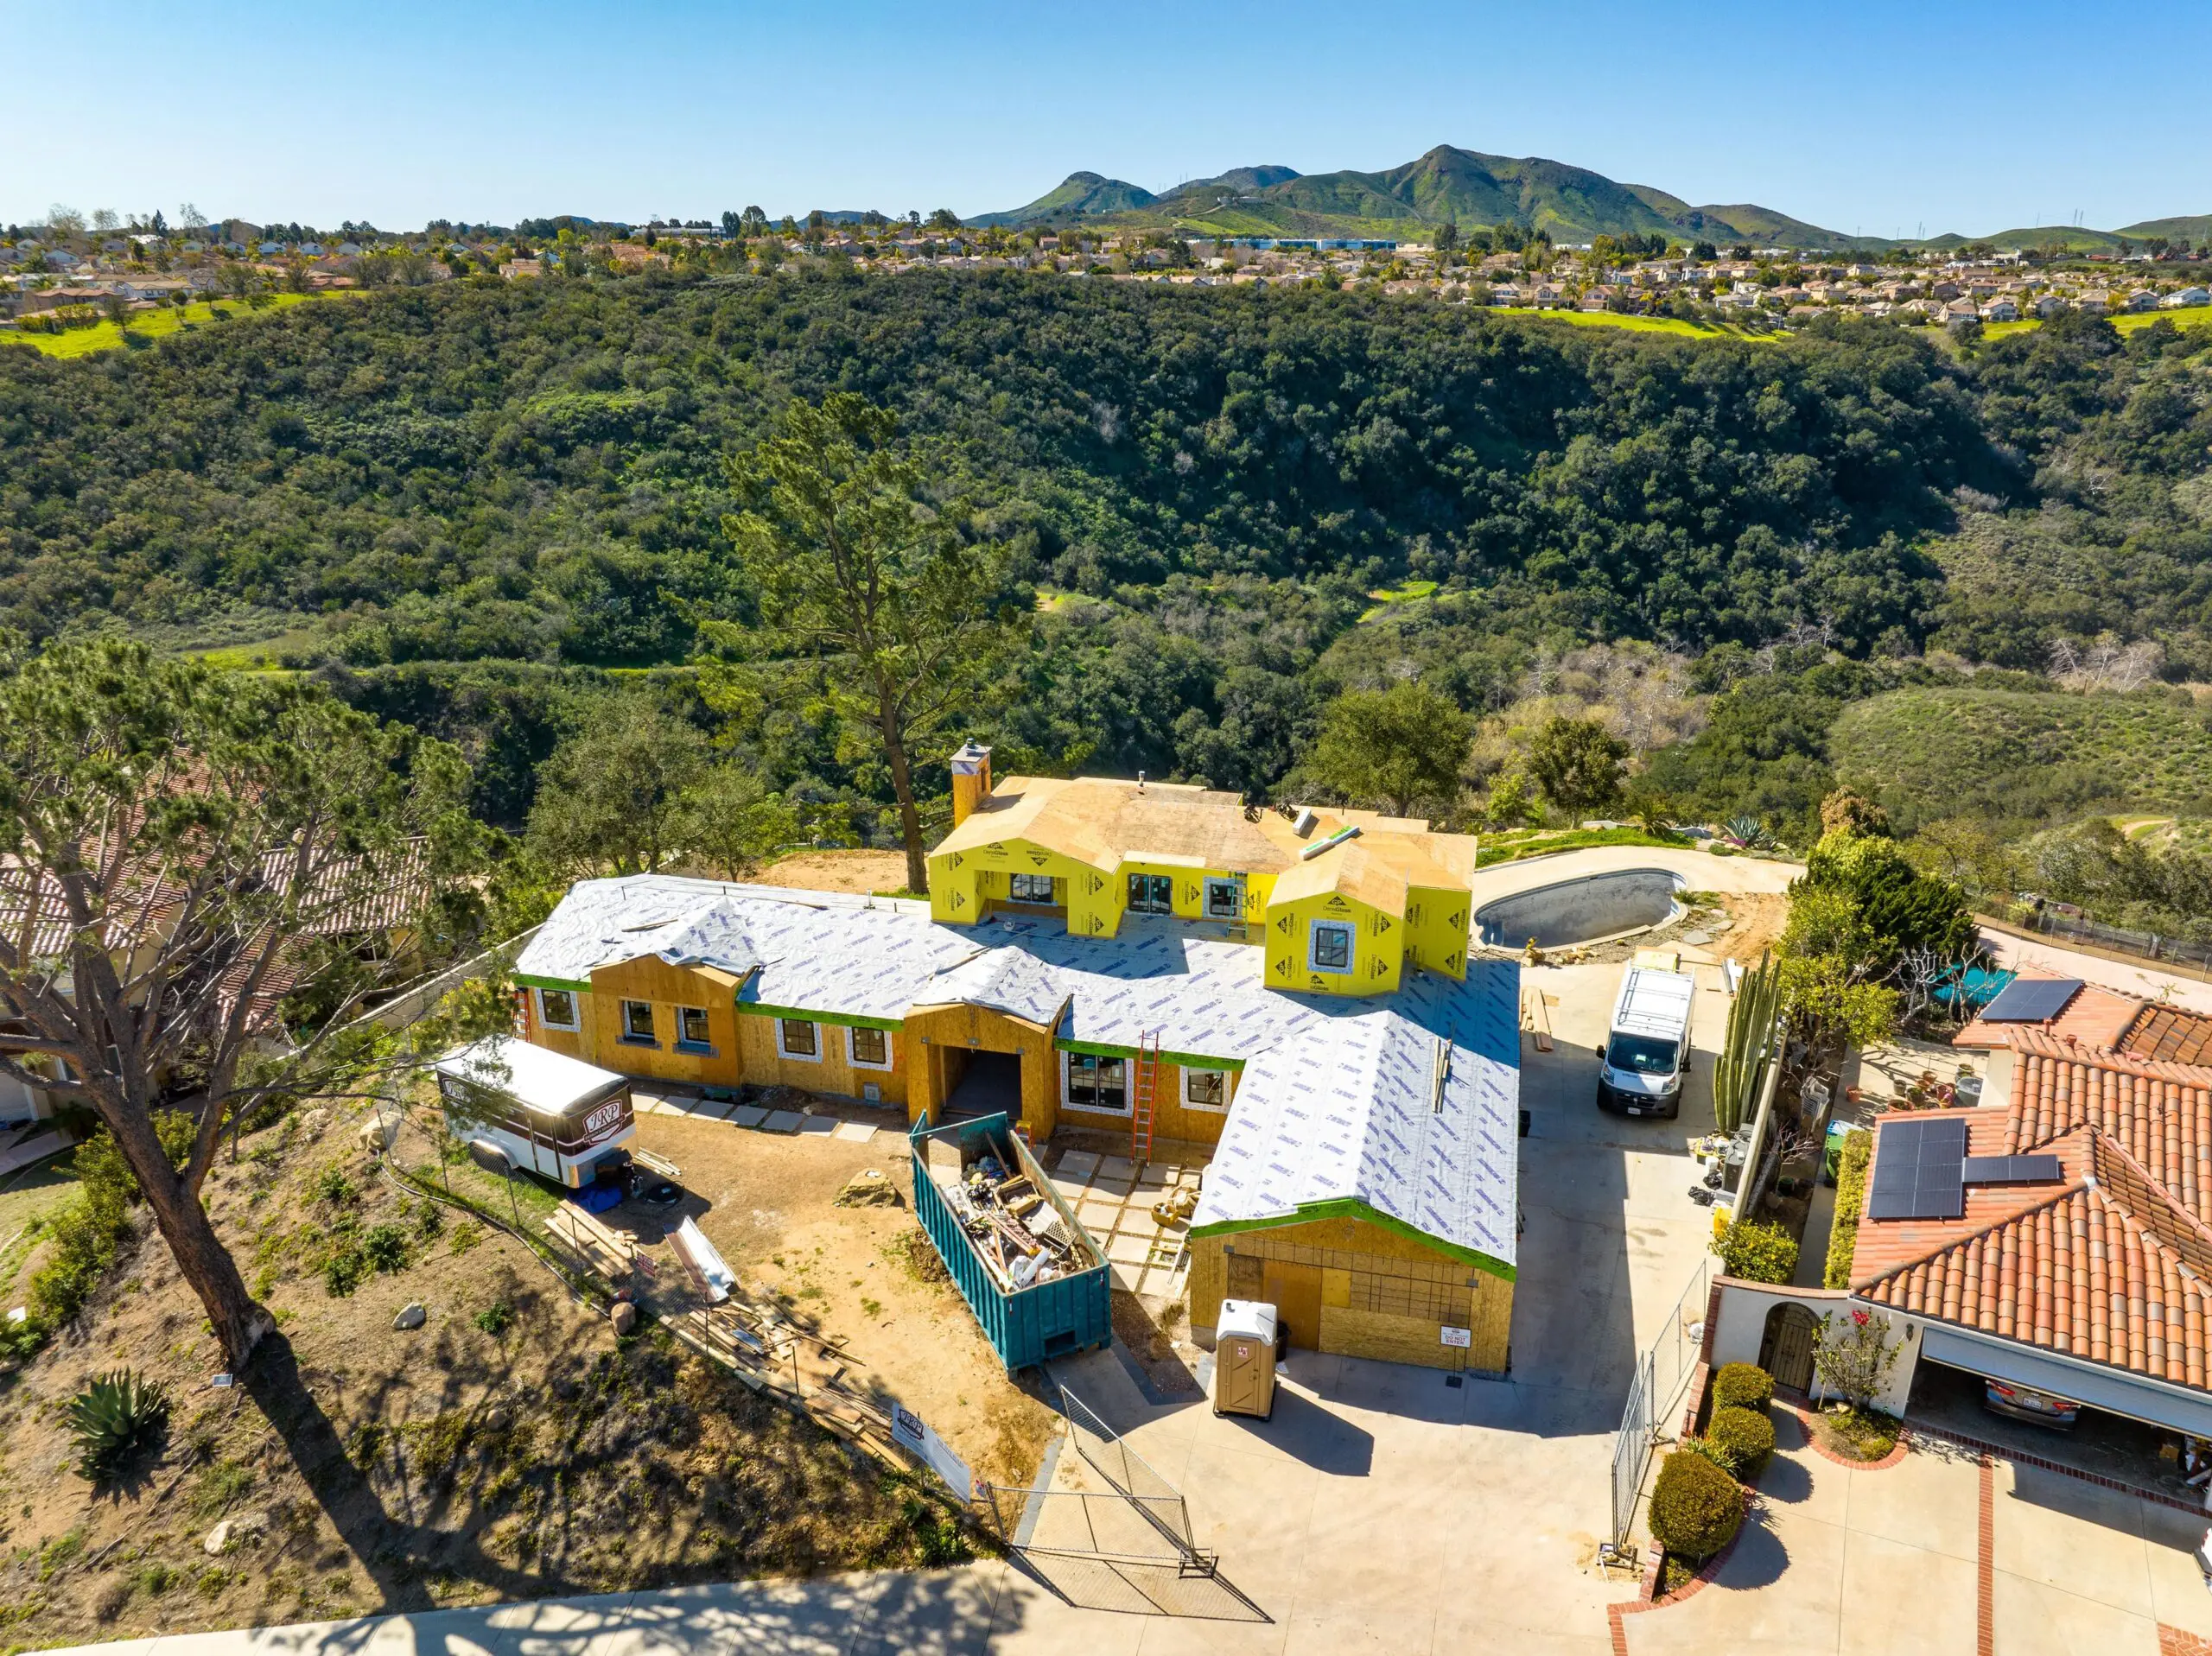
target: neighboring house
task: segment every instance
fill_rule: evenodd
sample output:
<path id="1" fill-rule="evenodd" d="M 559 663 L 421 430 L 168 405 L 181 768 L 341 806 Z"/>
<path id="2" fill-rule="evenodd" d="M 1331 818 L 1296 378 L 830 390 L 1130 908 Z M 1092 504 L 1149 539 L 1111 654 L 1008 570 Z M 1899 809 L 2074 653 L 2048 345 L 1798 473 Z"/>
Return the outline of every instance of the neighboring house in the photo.
<path id="1" fill-rule="evenodd" d="M 2075 308 L 2088 314 L 2101 315 L 2107 314 L 2112 308 L 2112 295 L 2106 289 L 2087 289 L 2077 295 L 2075 301 Z"/>
<path id="2" fill-rule="evenodd" d="M 2203 288 L 2191 286 L 2166 295 L 2161 302 L 2164 308 L 2178 308 L 2202 307 L 2212 303 L 2212 294 Z"/>
<path id="3" fill-rule="evenodd" d="M 969 746 L 954 758 L 955 829 L 931 856 L 931 902 L 861 898 L 657 876 L 588 881 L 573 887 L 517 961 L 526 1036 L 540 1045 L 633 1076 L 716 1088 L 779 1085 L 900 1108 L 908 1122 L 1002 1112 L 1038 1143 L 1065 1126 L 1125 1132 L 1138 1161 L 1157 1137 L 1215 1149 L 1192 1227 L 1190 1320 L 1209 1332 L 1223 1294 L 1274 1297 L 1299 1345 L 1491 1372 L 1503 1370 L 1516 1260 L 1518 974 L 1510 960 L 1467 961 L 1473 840 L 1367 813 L 1249 813 L 1234 794 L 1102 778 L 990 780 L 988 751 Z M 1317 1247 L 1345 1256 L 1325 1272 Z"/>
<path id="4" fill-rule="evenodd" d="M 2201 1437 L 2212 1433 L 2212 1190 L 2197 1164 L 2196 1147 L 2212 1143 L 2212 1069 L 2068 1042 L 2040 1030 L 2020 1029 L 1993 1057 L 1980 1107 L 1893 1113 L 1877 1120 L 1869 1192 L 1883 1187 L 1885 1158 L 1910 1158 L 1920 1171 L 1911 1189 L 1936 1196 L 1900 1212 L 1872 1195 L 1856 1233 L 1852 1298 L 1919 1326 L 1900 1366 L 1929 1360 Z M 1938 1140 L 1956 1145 L 1964 1158 L 1929 1157 Z"/>
<path id="5" fill-rule="evenodd" d="M 2031 303 L 2031 308 L 2037 318 L 2046 320 L 2065 313 L 2068 308 L 2066 299 L 2056 294 L 2045 294 L 2037 297 Z"/>
<path id="6" fill-rule="evenodd" d="M 502 263 L 499 267 L 499 274 L 506 280 L 512 281 L 520 278 L 537 278 L 543 274 L 543 262 L 535 257 L 516 259 Z"/>
<path id="7" fill-rule="evenodd" d="M 2127 313 L 2139 314 L 2157 310 L 2159 305 L 2159 295 L 2152 289 L 2145 288 L 2132 291 L 2126 297 L 2125 307 Z"/>
<path id="8" fill-rule="evenodd" d="M 1972 300 L 1962 298 L 1952 300 L 1943 306 L 1939 316 L 1946 326 L 1954 327 L 1980 320 L 1980 313 Z"/>
<path id="9" fill-rule="evenodd" d="M 2018 306 L 2009 298 L 1999 297 L 1992 300 L 1980 308 L 1980 315 L 1985 322 L 2009 322 L 2018 320 L 2019 314 Z"/>
<path id="10" fill-rule="evenodd" d="M 406 961 L 420 947 L 410 918 L 422 912 L 430 893 L 431 869 L 428 843 L 410 841 L 397 847 L 380 865 L 334 853 L 319 865 L 320 872 L 299 891 L 298 936 L 339 942 L 360 957 Z M 73 936 L 61 885 L 42 872 L 35 879 L 22 865 L 0 863 L 0 933 L 32 959 L 67 957 Z M 149 877 L 129 891 L 129 921 L 110 917 L 105 942 L 125 969 L 175 936 L 184 893 L 176 886 Z M 298 982 L 297 963 L 281 950 L 248 1000 L 245 1031 L 255 1039 L 288 1040 L 279 1019 L 280 1005 Z M 248 947 L 214 987 L 219 1015 L 227 1018 L 251 986 L 257 950 Z M 289 853 L 277 850 L 257 865 L 272 886 L 289 881 Z M 30 1100 L 35 1115 L 50 1115 L 49 1099 L 41 1092 Z M 0 1122 L 16 1101 L 0 1091 Z M 7 1046 L 7 1025 L 0 1023 L 0 1049 Z"/>

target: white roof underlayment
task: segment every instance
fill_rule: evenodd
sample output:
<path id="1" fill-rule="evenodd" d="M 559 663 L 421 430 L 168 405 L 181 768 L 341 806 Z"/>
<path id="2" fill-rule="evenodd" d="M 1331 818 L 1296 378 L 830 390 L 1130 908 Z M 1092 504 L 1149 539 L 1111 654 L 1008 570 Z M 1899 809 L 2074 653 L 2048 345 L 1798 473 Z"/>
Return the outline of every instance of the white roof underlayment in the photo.
<path id="1" fill-rule="evenodd" d="M 571 891 L 518 959 L 518 977 L 587 985 L 593 969 L 653 954 L 675 963 L 714 965 L 741 977 L 737 1004 L 840 1018 L 897 1021 L 913 1007 L 959 1003 L 988 1006 L 1052 1029 L 1060 1044 L 1133 1050 L 1148 1036 L 1165 1051 L 1245 1067 L 1233 1108 L 1205 1184 L 1193 1228 L 1287 1222 L 1319 1204 L 1347 1202 L 1510 1268 L 1515 1258 L 1518 1088 L 1518 972 L 1511 961 L 1471 961 L 1466 981 L 1414 971 L 1395 995 L 1369 999 L 1291 995 L 1262 987 L 1256 949 L 1179 922 L 1128 917 L 1115 939 L 1071 937 L 1044 921 L 1009 917 L 969 929 L 937 924 L 921 903 L 643 876 L 582 883 Z"/>

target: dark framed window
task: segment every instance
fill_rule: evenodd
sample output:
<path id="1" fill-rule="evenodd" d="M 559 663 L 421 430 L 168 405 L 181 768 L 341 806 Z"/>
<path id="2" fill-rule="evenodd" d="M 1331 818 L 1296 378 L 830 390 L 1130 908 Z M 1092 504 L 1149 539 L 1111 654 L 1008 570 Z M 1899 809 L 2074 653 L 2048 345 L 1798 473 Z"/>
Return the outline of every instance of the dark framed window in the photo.
<path id="1" fill-rule="evenodd" d="M 784 1056 L 817 1060 L 819 1056 L 817 1026 L 813 1022 L 801 1019 L 785 1018 L 779 1020 L 779 1046 Z"/>
<path id="2" fill-rule="evenodd" d="M 1226 1108 L 1228 1094 L 1226 1072 L 1222 1070 L 1187 1068 L 1183 1070 L 1185 1103 L 1192 1108 L 1211 1111 L 1221 1111 Z"/>
<path id="3" fill-rule="evenodd" d="M 1066 1104 L 1072 1108 L 1123 1114 L 1128 1110 L 1125 1061 L 1120 1057 L 1071 1053 L 1067 1055 Z"/>
<path id="4" fill-rule="evenodd" d="M 1243 884 L 1240 879 L 1210 878 L 1205 883 L 1205 911 L 1208 917 L 1215 920 L 1235 921 L 1242 918 L 1243 909 Z"/>
<path id="5" fill-rule="evenodd" d="M 1315 922 L 1312 926 L 1310 963 L 1315 970 L 1340 972 L 1351 970 L 1353 953 L 1353 928 L 1348 923 Z"/>
<path id="6" fill-rule="evenodd" d="M 1173 913 L 1173 881 L 1171 877 L 1155 874 L 1133 873 L 1128 876 L 1128 907 L 1132 912 L 1168 914 Z"/>
<path id="7" fill-rule="evenodd" d="M 678 1045 L 711 1050 L 708 1014 L 705 1007 L 679 1006 L 677 1010 L 678 1022 Z"/>
<path id="8" fill-rule="evenodd" d="M 571 991 L 542 988 L 537 991 L 541 1023 L 549 1029 L 575 1030 L 580 1026 L 575 998 Z"/>
<path id="9" fill-rule="evenodd" d="M 1010 875 L 1010 899 L 1017 902 L 1052 904 L 1055 897 L 1053 878 L 1048 875 L 1017 872 Z"/>
<path id="10" fill-rule="evenodd" d="M 622 1040 L 632 1043 L 657 1044 L 653 1008 L 652 1003 L 626 999 L 622 1002 Z"/>
<path id="11" fill-rule="evenodd" d="M 855 1026 L 849 1029 L 850 1061 L 855 1064 L 865 1067 L 887 1069 L 890 1067 L 890 1049 L 887 1031 L 879 1029 Z"/>

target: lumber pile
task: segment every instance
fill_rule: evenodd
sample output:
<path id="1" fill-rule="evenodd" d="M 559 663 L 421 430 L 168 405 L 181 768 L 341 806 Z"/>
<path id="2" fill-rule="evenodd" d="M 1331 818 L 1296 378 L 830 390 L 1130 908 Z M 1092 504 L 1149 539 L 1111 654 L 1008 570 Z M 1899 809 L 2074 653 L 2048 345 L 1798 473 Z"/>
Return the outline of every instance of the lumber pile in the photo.
<path id="1" fill-rule="evenodd" d="M 614 1229 L 574 1203 L 564 1202 L 543 1223 L 546 1231 L 574 1256 L 581 1259 L 591 1272 L 616 1285 L 626 1282 L 635 1269 L 638 1259 L 635 1242 L 628 1234 Z"/>

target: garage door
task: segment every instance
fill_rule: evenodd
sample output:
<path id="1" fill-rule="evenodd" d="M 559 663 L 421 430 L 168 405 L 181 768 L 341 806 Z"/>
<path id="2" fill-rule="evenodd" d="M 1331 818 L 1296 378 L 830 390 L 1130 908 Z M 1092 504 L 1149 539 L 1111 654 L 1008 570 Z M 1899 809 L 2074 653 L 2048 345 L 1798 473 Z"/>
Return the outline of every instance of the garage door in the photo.
<path id="1" fill-rule="evenodd" d="M 2212 1437 L 2212 1396 L 2190 1397 L 2116 1373 L 2101 1373 L 2075 1365 L 2052 1361 L 2026 1348 L 2003 1342 L 1976 1341 L 1941 1328 L 1925 1327 L 1922 1357 L 1983 1376 L 2065 1397 L 2104 1411 L 2198 1437 Z"/>

